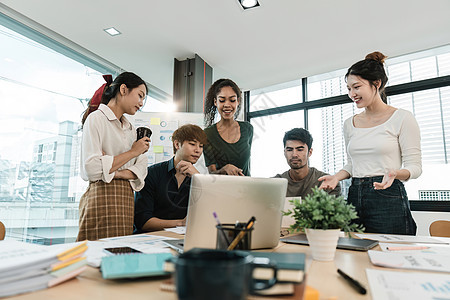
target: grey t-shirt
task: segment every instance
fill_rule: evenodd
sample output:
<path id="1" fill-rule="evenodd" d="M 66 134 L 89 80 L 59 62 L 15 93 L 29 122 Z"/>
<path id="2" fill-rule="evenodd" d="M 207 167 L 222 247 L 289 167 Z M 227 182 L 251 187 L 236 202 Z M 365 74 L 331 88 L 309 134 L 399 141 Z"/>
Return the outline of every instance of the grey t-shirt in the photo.
<path id="1" fill-rule="evenodd" d="M 320 171 L 310 166 L 308 174 L 305 178 L 300 181 L 295 181 L 290 178 L 289 171 L 287 171 L 281 174 L 278 174 L 274 177 L 279 178 L 286 178 L 288 181 L 288 185 L 286 197 L 290 197 L 301 196 L 302 199 L 304 199 L 306 195 L 310 194 L 313 187 L 320 186 L 320 182 L 318 180 L 319 177 L 329 174 Z M 328 192 L 329 194 L 339 196 L 341 193 L 341 189 L 339 183 L 334 189 Z"/>

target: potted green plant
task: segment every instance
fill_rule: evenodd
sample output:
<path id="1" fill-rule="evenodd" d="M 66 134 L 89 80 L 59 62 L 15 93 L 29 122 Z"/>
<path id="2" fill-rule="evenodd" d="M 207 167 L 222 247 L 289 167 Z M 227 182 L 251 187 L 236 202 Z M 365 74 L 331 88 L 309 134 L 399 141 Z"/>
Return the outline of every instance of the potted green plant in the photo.
<path id="1" fill-rule="evenodd" d="M 291 210 L 284 212 L 284 215 L 290 215 L 294 218 L 295 223 L 289 227 L 291 231 L 305 231 L 311 248 L 313 259 L 324 261 L 329 261 L 334 259 L 335 252 L 340 231 L 343 230 L 348 234 L 353 231 L 361 232 L 363 227 L 352 222 L 352 220 L 357 219 L 358 217 L 353 205 L 347 203 L 342 196 L 337 197 L 329 194 L 325 191 L 317 188 L 313 188 L 312 193 L 306 196 L 302 201 L 295 199 L 290 201 L 293 206 Z"/>

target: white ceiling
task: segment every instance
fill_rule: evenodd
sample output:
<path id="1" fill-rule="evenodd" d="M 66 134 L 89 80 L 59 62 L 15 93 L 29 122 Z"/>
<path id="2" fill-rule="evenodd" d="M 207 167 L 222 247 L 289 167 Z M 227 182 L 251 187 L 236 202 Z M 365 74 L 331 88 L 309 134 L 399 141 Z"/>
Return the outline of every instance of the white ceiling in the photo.
<path id="1" fill-rule="evenodd" d="M 153 85 L 172 95 L 173 84 L 173 59 L 193 58 L 195 52 L 214 68 L 214 79 L 228 77 L 236 81 L 243 90 L 259 88 L 347 67 L 374 50 L 379 50 L 391 57 L 450 44 L 450 0 L 380 0 L 376 1 L 358 0 L 260 0 L 261 7 L 244 11 L 238 5 L 237 0 L 135 0 L 131 1 L 101 0 L 1 0 L 3 4 L 126 70 L 135 72 Z M 109 36 L 102 30 L 112 26 L 116 27 L 122 34 L 115 37 Z"/>

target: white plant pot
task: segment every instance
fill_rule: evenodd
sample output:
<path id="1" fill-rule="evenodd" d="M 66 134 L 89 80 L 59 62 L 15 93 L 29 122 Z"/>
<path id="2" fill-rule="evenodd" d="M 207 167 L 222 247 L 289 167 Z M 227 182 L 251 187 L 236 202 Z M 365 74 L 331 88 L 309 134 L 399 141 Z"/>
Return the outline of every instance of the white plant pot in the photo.
<path id="1" fill-rule="evenodd" d="M 310 247 L 313 259 L 319 261 L 330 261 L 334 260 L 337 244 L 340 232 L 340 229 L 331 229 L 327 230 L 317 229 L 310 229 L 306 228 L 305 230 Z"/>

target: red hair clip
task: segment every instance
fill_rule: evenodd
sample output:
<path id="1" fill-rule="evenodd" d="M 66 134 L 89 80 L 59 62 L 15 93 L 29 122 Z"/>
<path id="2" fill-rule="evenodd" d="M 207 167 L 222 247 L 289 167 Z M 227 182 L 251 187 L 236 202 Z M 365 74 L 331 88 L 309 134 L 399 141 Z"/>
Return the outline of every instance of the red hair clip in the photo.
<path id="1" fill-rule="evenodd" d="M 103 77 L 106 82 L 106 83 L 102 85 L 99 89 L 97 89 L 90 101 L 89 106 L 89 110 L 88 114 L 98 109 L 99 104 L 100 106 L 102 96 L 105 89 L 106 88 L 112 83 L 112 75 L 104 75 L 101 77 Z"/>

